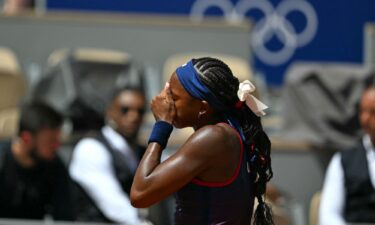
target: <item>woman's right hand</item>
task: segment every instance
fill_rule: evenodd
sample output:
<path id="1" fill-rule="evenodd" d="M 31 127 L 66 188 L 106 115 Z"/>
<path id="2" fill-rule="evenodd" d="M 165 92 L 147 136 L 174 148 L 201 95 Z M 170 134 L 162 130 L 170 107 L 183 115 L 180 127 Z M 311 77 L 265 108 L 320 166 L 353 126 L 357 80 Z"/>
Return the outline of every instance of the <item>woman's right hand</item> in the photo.
<path id="1" fill-rule="evenodd" d="M 167 82 L 164 88 L 159 95 L 156 96 L 152 99 L 151 104 L 151 109 L 156 120 L 157 121 L 161 120 L 169 123 L 172 124 L 175 117 L 176 113 L 174 102 L 170 91 L 169 83 Z"/>

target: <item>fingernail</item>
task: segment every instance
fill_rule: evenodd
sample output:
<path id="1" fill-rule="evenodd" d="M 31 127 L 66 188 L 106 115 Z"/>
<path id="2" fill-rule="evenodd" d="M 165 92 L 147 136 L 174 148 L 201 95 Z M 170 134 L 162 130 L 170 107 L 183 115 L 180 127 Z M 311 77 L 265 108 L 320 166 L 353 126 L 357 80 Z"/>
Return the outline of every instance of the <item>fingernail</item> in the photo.
<path id="1" fill-rule="evenodd" d="M 166 82 L 164 89 L 170 88 L 168 87 L 170 86 L 169 82 Z"/>

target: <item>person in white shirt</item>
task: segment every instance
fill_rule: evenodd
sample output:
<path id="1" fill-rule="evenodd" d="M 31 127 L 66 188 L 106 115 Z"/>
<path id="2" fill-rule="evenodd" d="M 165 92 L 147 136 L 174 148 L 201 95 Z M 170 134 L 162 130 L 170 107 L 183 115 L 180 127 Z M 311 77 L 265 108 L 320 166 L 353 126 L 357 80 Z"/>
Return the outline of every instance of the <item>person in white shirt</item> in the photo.
<path id="1" fill-rule="evenodd" d="M 88 137 L 79 141 L 73 152 L 71 163 L 69 169 L 70 175 L 78 187 L 78 197 L 77 216 L 79 221 L 104 222 L 111 222 L 120 224 L 135 225 L 141 223 L 136 209 L 131 206 L 129 198 L 129 194 L 135 171 L 145 149 L 137 144 L 137 135 L 141 125 L 145 107 L 145 98 L 141 90 L 127 87 L 116 91 L 115 92 L 106 112 L 106 124 L 95 137 Z"/>
<path id="2" fill-rule="evenodd" d="M 360 122 L 365 134 L 359 143 L 350 150 L 341 152 L 334 155 L 327 170 L 322 192 L 321 203 L 319 211 L 319 225 L 344 225 L 347 223 L 375 223 L 375 130 L 375 87 L 370 87 L 364 93 L 361 99 L 359 116 Z"/>

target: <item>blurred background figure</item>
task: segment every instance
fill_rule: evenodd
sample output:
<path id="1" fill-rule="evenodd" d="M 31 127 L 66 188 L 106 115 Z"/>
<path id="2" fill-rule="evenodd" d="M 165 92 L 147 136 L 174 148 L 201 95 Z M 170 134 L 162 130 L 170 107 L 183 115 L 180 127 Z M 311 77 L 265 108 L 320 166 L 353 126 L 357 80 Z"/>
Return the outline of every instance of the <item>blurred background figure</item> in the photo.
<path id="1" fill-rule="evenodd" d="M 55 220 L 70 220 L 74 219 L 72 209 L 69 176 L 63 163 L 56 154 L 60 144 L 60 127 L 62 123 L 62 116 L 52 108 L 45 104 L 40 102 L 26 103 L 22 108 L 18 130 L 18 135 L 11 141 L 7 141 L 0 144 L 0 217 L 5 218 L 42 219 L 48 214 L 52 216 Z"/>
<path id="2" fill-rule="evenodd" d="M 143 115 L 145 111 L 145 97 L 141 89 L 132 87 L 126 87 L 115 91 L 111 101 L 106 110 L 106 124 L 96 136 L 82 139 L 76 146 L 74 150 L 70 166 L 70 174 L 73 179 L 78 185 L 80 190 L 80 195 L 77 204 L 78 220 L 86 221 L 109 222 L 113 222 L 123 224 L 137 224 L 140 222 L 138 218 L 137 210 L 131 206 L 129 199 L 129 194 L 135 172 L 140 159 L 145 151 L 145 147 L 138 144 L 137 139 L 138 132 L 142 123 Z"/>
<path id="3" fill-rule="evenodd" d="M 271 184 L 268 184 L 267 187 L 266 195 L 267 203 L 270 204 L 272 208 L 274 221 L 275 225 L 288 225 L 292 223 L 290 216 L 287 211 L 286 211 L 284 206 L 288 203 L 287 200 L 288 200 L 286 194 L 281 191 L 275 186 Z"/>
<path id="4" fill-rule="evenodd" d="M 375 87 L 373 86 L 363 92 L 360 104 L 359 116 L 361 127 L 365 133 L 361 139 L 354 147 L 347 151 L 336 153 L 333 157 L 330 163 L 327 171 L 322 193 L 319 219 L 320 225 L 343 225 L 347 223 L 375 223 L 375 147 Z"/>
<path id="5" fill-rule="evenodd" d="M 8 14 L 8 15 L 20 13 L 25 11 L 29 11 L 33 9 L 35 5 L 35 0 L 5 0 L 4 3 L 3 9 L 3 13 Z"/>

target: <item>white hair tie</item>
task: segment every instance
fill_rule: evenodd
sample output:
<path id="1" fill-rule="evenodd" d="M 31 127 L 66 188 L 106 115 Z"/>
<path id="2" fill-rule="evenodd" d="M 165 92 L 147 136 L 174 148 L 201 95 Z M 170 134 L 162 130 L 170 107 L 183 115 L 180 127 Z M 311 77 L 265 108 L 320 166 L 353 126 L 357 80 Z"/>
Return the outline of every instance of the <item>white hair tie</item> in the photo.
<path id="1" fill-rule="evenodd" d="M 245 80 L 239 84 L 239 89 L 237 93 L 238 97 L 241 102 L 245 102 L 248 107 L 258 116 L 263 116 L 267 114 L 263 111 L 269 107 L 263 103 L 254 96 L 252 94 L 256 89 L 256 88 L 249 80 Z"/>

